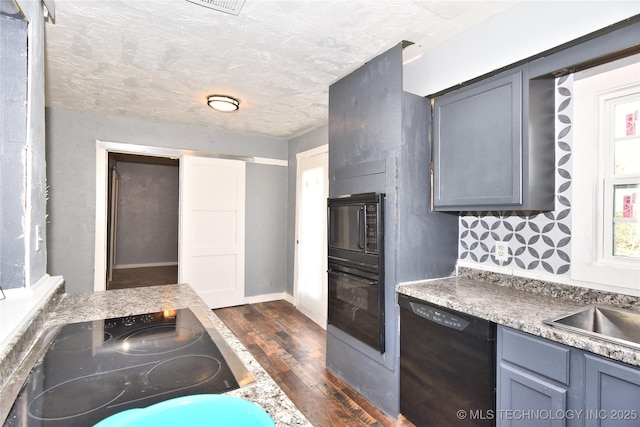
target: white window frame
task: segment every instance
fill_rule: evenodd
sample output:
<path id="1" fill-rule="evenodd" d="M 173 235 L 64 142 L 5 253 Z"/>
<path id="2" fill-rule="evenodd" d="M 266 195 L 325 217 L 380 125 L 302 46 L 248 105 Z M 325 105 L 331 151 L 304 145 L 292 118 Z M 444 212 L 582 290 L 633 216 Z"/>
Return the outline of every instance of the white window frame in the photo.
<path id="1" fill-rule="evenodd" d="M 614 213 L 612 207 L 614 203 L 614 189 L 615 185 L 636 184 L 640 183 L 640 174 L 615 175 L 615 130 L 613 124 L 616 106 L 623 103 L 640 100 L 640 82 L 607 92 L 598 95 L 599 112 L 608 119 L 603 122 L 600 137 L 602 158 L 603 184 L 602 192 L 604 212 L 603 212 L 601 258 L 613 263 L 629 267 L 637 266 L 640 261 L 640 258 L 624 258 L 613 255 L 614 246 L 612 237 L 614 233 Z M 640 132 L 632 139 L 640 140 Z M 640 72 L 636 77 L 640 81 Z M 637 162 L 640 163 L 640 157 Z"/>
<path id="2" fill-rule="evenodd" d="M 611 243 L 605 244 L 612 236 L 611 213 L 612 191 L 605 191 L 605 184 L 612 183 L 611 171 L 612 153 L 609 143 L 603 144 L 602 140 L 611 141 L 608 132 L 614 131 L 605 126 L 599 126 L 600 115 L 605 113 L 606 107 L 613 105 L 614 98 L 637 89 L 640 66 L 638 55 L 618 61 L 623 66 L 608 64 L 574 75 L 573 154 L 573 165 L 572 254 L 571 279 L 597 284 L 600 289 L 640 295 L 640 260 L 610 256 Z M 629 180 L 638 178 L 627 176 L 621 179 Z"/>

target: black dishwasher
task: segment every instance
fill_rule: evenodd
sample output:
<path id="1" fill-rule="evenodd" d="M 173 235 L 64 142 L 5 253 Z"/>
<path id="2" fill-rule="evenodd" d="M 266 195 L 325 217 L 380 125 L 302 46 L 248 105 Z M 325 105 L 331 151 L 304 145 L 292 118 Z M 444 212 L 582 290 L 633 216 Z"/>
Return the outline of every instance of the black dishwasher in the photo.
<path id="1" fill-rule="evenodd" d="M 400 412 L 418 427 L 477 426 L 495 426 L 496 354 L 496 327 L 495 323 L 431 304 L 402 294 L 398 294 L 400 312 Z"/>

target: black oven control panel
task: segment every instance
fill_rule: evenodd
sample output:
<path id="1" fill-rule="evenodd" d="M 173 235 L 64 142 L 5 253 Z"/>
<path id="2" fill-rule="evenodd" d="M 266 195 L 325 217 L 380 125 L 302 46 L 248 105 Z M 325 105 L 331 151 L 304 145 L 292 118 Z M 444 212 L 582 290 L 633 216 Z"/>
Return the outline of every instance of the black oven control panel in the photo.
<path id="1" fill-rule="evenodd" d="M 366 226 L 366 251 L 370 253 L 378 253 L 378 204 L 365 204 Z"/>

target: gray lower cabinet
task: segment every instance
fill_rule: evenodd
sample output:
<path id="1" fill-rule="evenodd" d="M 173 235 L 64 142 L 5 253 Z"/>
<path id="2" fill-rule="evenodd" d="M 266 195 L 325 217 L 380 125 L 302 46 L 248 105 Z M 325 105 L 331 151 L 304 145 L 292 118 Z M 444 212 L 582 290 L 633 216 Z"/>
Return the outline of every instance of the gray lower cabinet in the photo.
<path id="1" fill-rule="evenodd" d="M 586 363 L 585 368 L 586 385 L 585 389 L 586 421 L 585 427 L 606 427 L 610 426 L 621 427 L 640 426 L 640 370 L 629 366 L 589 354 L 585 354 Z"/>
<path id="2" fill-rule="evenodd" d="M 623 427 L 640 425 L 640 368 L 613 361 L 593 354 L 499 325 L 497 340 L 497 381 L 496 424 L 500 427 L 532 426 L 567 427 L 579 426 L 590 427 Z"/>
<path id="3" fill-rule="evenodd" d="M 506 364 L 500 364 L 500 382 L 498 386 L 500 391 L 500 400 L 497 404 L 498 412 L 498 421 L 497 425 L 502 426 L 534 425 L 538 426 L 561 427 L 565 425 L 563 419 L 551 417 L 535 420 L 528 414 L 533 412 L 555 414 L 567 411 L 567 388 L 555 384 L 540 376 L 525 370 Z M 527 418 L 532 418 L 530 423 Z"/>
<path id="4" fill-rule="evenodd" d="M 515 210 L 553 210 L 554 178 L 554 79 L 528 79 L 528 66 L 522 66 L 434 98 L 434 209 L 442 211 Z"/>
<path id="5" fill-rule="evenodd" d="M 565 426 L 565 420 L 550 416 L 536 416 L 533 414 L 556 414 L 565 412 L 569 405 L 569 398 L 571 351 L 569 347 L 546 340 L 505 327 L 498 326 L 497 349 L 497 426 L 543 426 L 556 427 Z"/>

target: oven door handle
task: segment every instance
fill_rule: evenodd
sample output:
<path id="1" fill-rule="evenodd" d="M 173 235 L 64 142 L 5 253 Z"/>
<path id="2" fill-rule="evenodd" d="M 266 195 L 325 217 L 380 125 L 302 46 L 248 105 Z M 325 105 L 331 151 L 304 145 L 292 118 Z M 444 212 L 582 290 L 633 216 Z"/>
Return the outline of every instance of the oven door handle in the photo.
<path id="1" fill-rule="evenodd" d="M 364 241 L 364 237 L 366 233 L 366 225 L 364 213 L 365 211 L 365 207 L 360 205 L 357 215 L 358 242 L 357 247 L 360 249 L 365 250 Z"/>
<path id="2" fill-rule="evenodd" d="M 335 271 L 329 269 L 327 274 L 333 275 L 344 278 L 357 281 L 364 283 L 368 285 L 377 285 L 379 281 L 375 280 L 372 280 L 349 274 Z"/>

